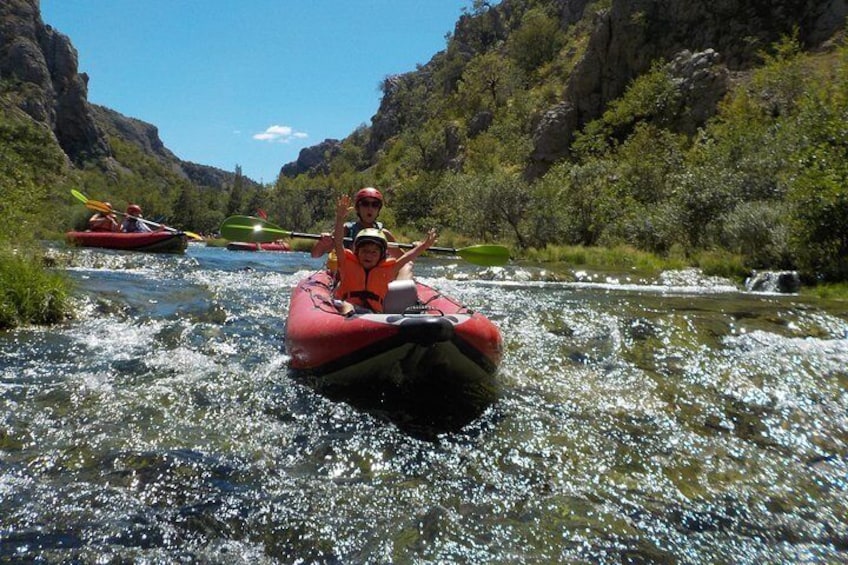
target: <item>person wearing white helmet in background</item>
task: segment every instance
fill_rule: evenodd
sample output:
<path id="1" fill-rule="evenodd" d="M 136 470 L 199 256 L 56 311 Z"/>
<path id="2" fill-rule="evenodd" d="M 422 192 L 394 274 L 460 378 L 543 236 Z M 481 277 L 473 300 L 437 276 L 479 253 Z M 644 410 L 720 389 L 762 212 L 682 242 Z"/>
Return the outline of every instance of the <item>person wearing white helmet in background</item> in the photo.
<path id="1" fill-rule="evenodd" d="M 121 231 L 129 233 L 144 233 L 153 231 L 145 222 L 141 221 L 142 215 L 142 210 L 140 206 L 136 204 L 130 204 L 126 210 L 126 217 L 121 227 Z"/>
<path id="2" fill-rule="evenodd" d="M 401 268 L 408 264 L 435 243 L 437 236 L 435 229 L 431 229 L 424 240 L 398 258 L 388 257 L 388 242 L 384 232 L 376 228 L 361 228 L 354 239 L 352 251 L 344 246 L 345 218 L 351 209 L 349 196 L 342 196 L 337 203 L 333 239 L 334 250 L 338 258 L 339 283 L 335 290 L 334 295 L 337 300 L 342 301 L 338 306 L 342 313 L 348 315 L 356 311 L 382 312 L 384 299 L 388 291 L 389 282 L 395 280 Z"/>
<path id="3" fill-rule="evenodd" d="M 378 229 L 383 233 L 388 242 L 396 242 L 396 237 L 377 219 L 383 206 L 384 200 L 382 193 L 374 187 L 367 187 L 359 190 L 354 196 L 353 204 L 357 215 L 357 220 L 344 223 L 345 247 L 352 248 L 355 237 L 362 230 L 368 228 Z M 325 253 L 333 251 L 333 238 L 331 234 L 322 233 L 320 238 L 313 247 L 311 254 L 315 257 L 319 257 Z M 412 279 L 412 261 L 404 265 L 398 274 L 397 279 Z M 391 257 L 400 258 L 403 254 L 399 248 L 389 248 L 388 252 Z"/>

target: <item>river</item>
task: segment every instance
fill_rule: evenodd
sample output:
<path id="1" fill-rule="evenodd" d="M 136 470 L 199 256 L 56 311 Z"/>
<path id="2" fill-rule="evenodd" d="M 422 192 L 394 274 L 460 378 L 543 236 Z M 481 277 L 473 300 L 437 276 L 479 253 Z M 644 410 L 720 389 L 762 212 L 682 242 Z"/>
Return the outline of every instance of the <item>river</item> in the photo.
<path id="1" fill-rule="evenodd" d="M 56 327 L 0 331 L 0 562 L 159 563 L 848 563 L 848 318 L 844 304 L 796 296 L 742 292 L 727 282 L 683 270 L 648 279 L 635 273 L 576 273 L 576 279 L 555 276 L 532 264 L 483 269 L 447 258 L 419 259 L 415 275 L 489 316 L 502 330 L 505 348 L 499 400 L 464 429 L 424 440 L 344 403 L 330 401 L 288 377 L 283 327 L 292 286 L 321 264 L 304 253 L 236 252 L 194 244 L 181 256 L 57 249 L 76 285 L 77 319 Z"/>

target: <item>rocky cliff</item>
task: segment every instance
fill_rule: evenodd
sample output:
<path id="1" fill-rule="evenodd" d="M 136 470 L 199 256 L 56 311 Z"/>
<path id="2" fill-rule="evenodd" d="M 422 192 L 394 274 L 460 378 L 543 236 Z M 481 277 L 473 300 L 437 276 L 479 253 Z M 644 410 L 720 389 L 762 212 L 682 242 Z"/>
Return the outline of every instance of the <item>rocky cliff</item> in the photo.
<path id="1" fill-rule="evenodd" d="M 188 180 L 197 186 L 217 188 L 226 188 L 233 185 L 235 173 L 213 167 L 181 160 L 168 149 L 161 140 L 156 126 L 137 119 L 125 116 L 111 109 L 98 105 L 91 104 L 90 108 L 96 123 L 109 137 L 116 137 L 134 145 L 145 154 L 156 158 L 178 176 Z M 244 178 L 245 185 L 258 186 L 255 182 Z"/>
<path id="2" fill-rule="evenodd" d="M 121 164 L 115 161 L 109 141 L 111 135 L 134 145 L 144 153 L 154 157 L 181 177 L 201 186 L 221 188 L 233 185 L 234 173 L 181 160 L 165 147 L 155 126 L 137 119 L 124 116 L 113 110 L 89 103 L 87 96 L 87 74 L 78 72 L 78 55 L 69 38 L 42 21 L 39 0 L 1 0 L 0 5 L 0 92 L 7 93 L 7 98 L 34 121 L 45 125 L 53 134 L 58 144 L 73 164 L 95 163 L 106 169 L 120 168 Z"/>
<path id="3" fill-rule="evenodd" d="M 76 164 L 86 160 L 106 157 L 111 153 L 102 131 L 97 125 L 87 102 L 87 75 L 78 73 L 78 54 L 67 37 L 42 22 L 38 0 L 4 0 L 0 5 L 0 80 L 5 91 L 14 90 L 17 106 L 37 122 L 45 124 L 52 131 L 65 154 Z"/>
<path id="4" fill-rule="evenodd" d="M 650 69 L 654 61 L 666 61 L 680 92 L 680 115 L 673 118 L 679 131 L 692 133 L 713 115 L 734 74 L 749 70 L 760 62 L 759 53 L 796 30 L 803 47 L 812 50 L 846 27 L 846 0 L 617 0 L 602 3 L 585 0 L 550 0 L 546 6 L 557 15 L 560 29 L 567 34 L 588 34 L 575 40 L 576 63 L 561 80 L 565 85 L 560 99 L 548 107 L 538 108 L 533 122 L 528 125 L 532 132 L 533 149 L 527 157 L 529 178 L 543 174 L 555 161 L 568 157 L 574 134 L 588 122 L 601 116 L 610 103 L 622 95 L 632 80 Z M 494 6 L 484 4 L 476 12 L 463 15 L 457 23 L 447 48 L 415 71 L 385 78 L 382 85 L 383 96 L 378 111 L 372 118 L 365 153 L 372 164 L 392 138 L 430 118 L 422 109 L 409 104 L 410 93 L 454 88 L 461 80 L 464 64 L 482 52 L 502 50 L 522 21 L 520 10 L 526 10 L 526 4 L 515 0 L 505 0 Z M 459 159 L 451 132 L 446 129 L 441 168 L 453 168 Z M 490 126 L 493 117 L 488 111 L 468 118 L 467 136 L 473 137 Z"/>
<path id="5" fill-rule="evenodd" d="M 340 153 L 341 149 L 340 141 L 332 139 L 326 139 L 317 145 L 308 147 L 301 150 L 296 161 L 287 164 L 282 167 L 280 174 L 286 177 L 293 178 L 301 174 L 308 174 L 312 175 L 329 172 L 329 161 L 334 157 Z"/>
<path id="6" fill-rule="evenodd" d="M 714 84 L 706 100 L 700 99 L 700 123 L 713 114 L 715 105 L 721 97 L 724 78 L 729 70 L 744 70 L 759 62 L 758 53 L 785 35 L 790 35 L 797 29 L 800 41 L 807 48 L 814 48 L 845 27 L 848 10 L 845 0 L 634 0 L 613 0 L 610 8 L 593 14 L 594 24 L 587 50 L 571 75 L 562 101 L 545 112 L 534 133 L 534 148 L 531 158 L 537 170 L 542 171 L 553 162 L 566 156 L 575 131 L 589 121 L 600 116 L 610 102 L 621 95 L 631 80 L 649 69 L 655 60 L 677 61 L 680 83 L 684 89 L 700 81 L 700 88 L 710 81 Z M 707 65 L 685 62 L 692 54 L 709 52 Z M 691 91 L 687 93 L 692 100 L 699 99 Z"/>

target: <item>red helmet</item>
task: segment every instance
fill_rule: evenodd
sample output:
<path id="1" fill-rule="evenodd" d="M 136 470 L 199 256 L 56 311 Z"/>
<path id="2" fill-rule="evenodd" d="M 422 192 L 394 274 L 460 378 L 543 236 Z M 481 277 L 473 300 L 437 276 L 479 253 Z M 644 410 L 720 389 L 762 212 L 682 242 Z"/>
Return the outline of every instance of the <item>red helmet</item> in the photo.
<path id="1" fill-rule="evenodd" d="M 354 205 L 357 207 L 361 199 L 368 198 L 372 198 L 378 200 L 382 206 L 383 201 L 383 197 L 379 190 L 375 188 L 371 187 L 363 188 L 356 193 L 354 199 Z"/>
<path id="2" fill-rule="evenodd" d="M 140 206 L 136 204 L 131 204 L 127 207 L 126 212 L 128 215 L 137 216 L 141 216 L 142 214 L 142 210 Z"/>

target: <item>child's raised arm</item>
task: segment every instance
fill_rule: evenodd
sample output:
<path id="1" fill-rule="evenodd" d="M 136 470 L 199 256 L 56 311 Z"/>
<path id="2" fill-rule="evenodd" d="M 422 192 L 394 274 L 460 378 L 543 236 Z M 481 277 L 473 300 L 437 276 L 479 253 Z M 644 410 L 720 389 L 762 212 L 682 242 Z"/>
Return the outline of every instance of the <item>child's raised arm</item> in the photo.
<path id="1" fill-rule="evenodd" d="M 401 257 L 397 259 L 396 266 L 396 270 L 399 270 L 402 266 L 416 258 L 434 244 L 437 239 L 437 233 L 435 229 L 431 227 L 424 241 L 416 243 L 416 246 L 404 253 Z"/>
<path id="2" fill-rule="evenodd" d="M 336 207 L 336 217 L 334 227 L 333 243 L 336 254 L 340 261 L 344 256 L 344 221 L 348 213 L 351 209 L 349 196 L 345 195 L 338 199 Z"/>

